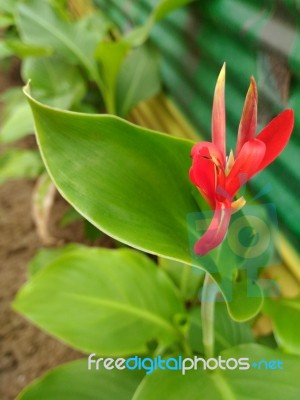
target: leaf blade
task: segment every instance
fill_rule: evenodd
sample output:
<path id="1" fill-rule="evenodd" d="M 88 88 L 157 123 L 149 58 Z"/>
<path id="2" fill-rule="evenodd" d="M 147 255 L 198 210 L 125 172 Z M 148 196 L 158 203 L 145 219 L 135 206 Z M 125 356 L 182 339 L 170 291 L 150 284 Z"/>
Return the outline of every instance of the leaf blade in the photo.
<path id="1" fill-rule="evenodd" d="M 102 355 L 113 356 L 144 353 L 148 351 L 147 343 L 155 339 L 159 342 L 166 343 L 172 343 L 180 339 L 180 333 L 177 329 L 173 317 L 177 314 L 184 314 L 184 309 L 171 283 L 148 257 L 128 249 L 110 250 L 105 249 L 77 248 L 73 249 L 68 247 L 64 254 L 56 253 L 50 264 L 35 274 L 19 293 L 14 303 L 14 308 L 46 331 L 84 352 L 96 352 Z M 118 339 L 122 336 L 122 342 Z"/>

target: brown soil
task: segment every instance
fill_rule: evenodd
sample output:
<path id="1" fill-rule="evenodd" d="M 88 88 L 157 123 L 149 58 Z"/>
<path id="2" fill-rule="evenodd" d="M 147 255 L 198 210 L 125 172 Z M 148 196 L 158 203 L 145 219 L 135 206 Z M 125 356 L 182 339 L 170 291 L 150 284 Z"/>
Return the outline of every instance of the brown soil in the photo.
<path id="1" fill-rule="evenodd" d="M 45 373 L 48 369 L 81 356 L 80 354 L 42 332 L 11 309 L 11 304 L 18 290 L 26 280 L 28 262 L 42 245 L 35 228 L 31 213 L 32 194 L 35 182 L 23 181 L 16 181 L 7 183 L 0 187 L 0 400 L 14 400 L 18 393 L 33 380 Z M 51 226 L 51 233 L 65 241 L 83 241 L 83 228 L 81 223 L 74 223 L 63 230 L 57 227 L 57 222 L 68 205 L 57 195 Z M 0 73 L 0 92 L 10 86 L 18 83 L 18 65 L 12 67 L 7 74 Z M 36 145 L 32 137 L 18 143 L 18 147 L 32 147 Z M 3 145 L 0 152 L 4 151 Z"/>
<path id="2" fill-rule="evenodd" d="M 41 245 L 32 220 L 30 212 L 33 183 L 24 181 L 10 182 L 0 188 L 0 286 L 0 399 L 5 400 L 13 400 L 21 389 L 34 379 L 40 376 L 49 369 L 59 364 L 79 357 L 78 353 L 62 344 L 40 331 L 11 309 L 11 303 L 19 289 L 26 280 L 26 265 Z"/>

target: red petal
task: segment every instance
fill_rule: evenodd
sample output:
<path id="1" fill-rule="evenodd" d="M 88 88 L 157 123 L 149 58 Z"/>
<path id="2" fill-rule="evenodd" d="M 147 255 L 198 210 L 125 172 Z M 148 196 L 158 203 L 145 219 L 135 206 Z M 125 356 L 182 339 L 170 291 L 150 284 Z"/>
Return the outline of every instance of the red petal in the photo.
<path id="1" fill-rule="evenodd" d="M 207 230 L 201 238 L 195 245 L 194 248 L 195 253 L 202 256 L 206 254 L 211 250 L 218 246 L 223 240 L 227 232 L 231 216 L 231 211 L 230 202 L 225 203 L 217 201 L 216 206 L 212 220 Z"/>
<path id="2" fill-rule="evenodd" d="M 252 76 L 251 81 L 246 97 L 242 115 L 239 127 L 237 143 L 236 149 L 236 153 L 237 157 L 243 146 L 247 141 L 252 139 L 255 137 L 257 122 L 257 91 L 256 82 Z"/>
<path id="3" fill-rule="evenodd" d="M 258 172 L 261 163 L 265 155 L 266 148 L 265 144 L 261 141 L 257 139 L 252 139 L 244 144 L 238 156 L 233 165 L 233 166 L 226 179 L 226 190 L 230 196 L 234 197 L 234 196 L 241 186 L 247 182 L 252 176 Z"/>
<path id="4" fill-rule="evenodd" d="M 290 138 L 294 125 L 294 114 L 293 110 L 289 109 L 283 112 L 273 119 L 261 132 L 257 137 L 257 138 L 266 145 L 266 152 L 258 171 L 262 170 L 268 165 L 276 158 L 277 158 L 287 144 Z"/>
<path id="5" fill-rule="evenodd" d="M 193 158 L 201 153 L 205 147 L 208 151 L 208 154 L 206 150 L 203 154 L 204 158 L 206 156 L 210 157 L 217 167 L 223 168 L 223 155 L 219 150 L 213 143 L 203 141 L 205 142 L 200 142 L 193 146 L 191 153 L 191 157 Z"/>
<path id="6" fill-rule="evenodd" d="M 215 202 L 216 175 L 216 169 L 215 165 L 211 160 L 209 151 L 207 147 L 203 147 L 201 150 L 194 155 L 193 160 L 192 166 L 190 169 L 189 175 L 191 180 L 198 188 L 201 194 L 205 199 L 212 209 L 214 208 Z"/>
<path id="7" fill-rule="evenodd" d="M 226 129 L 225 106 L 225 99 L 224 95 L 225 87 L 225 62 L 219 75 L 216 85 L 214 95 L 212 114 L 212 140 L 213 144 L 217 147 L 222 155 L 223 167 L 225 166 L 226 150 Z"/>

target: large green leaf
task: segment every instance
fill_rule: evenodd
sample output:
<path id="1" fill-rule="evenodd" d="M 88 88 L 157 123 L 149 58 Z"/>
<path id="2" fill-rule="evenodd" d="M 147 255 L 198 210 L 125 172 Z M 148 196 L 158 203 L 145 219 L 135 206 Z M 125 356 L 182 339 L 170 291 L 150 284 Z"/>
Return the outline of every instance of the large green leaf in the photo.
<path id="1" fill-rule="evenodd" d="M 232 320 L 228 313 L 224 303 L 215 303 L 215 321 L 214 325 L 215 343 L 215 354 L 218 354 L 222 351 L 234 346 L 241 344 L 250 343 L 254 341 L 250 326 L 246 323 L 239 323 Z M 192 349 L 198 353 L 204 354 L 202 338 L 202 324 L 200 316 L 200 311 L 197 306 L 190 311 L 190 328 L 189 335 Z"/>
<path id="2" fill-rule="evenodd" d="M 98 42 L 103 39 L 108 26 L 106 21 L 101 15 L 95 14 L 86 17 L 75 23 L 71 23 L 60 17 L 50 5 L 47 1 L 29 0 L 18 5 L 16 16 L 16 23 L 21 37 L 25 43 L 48 47 L 52 48 L 57 54 L 73 63 L 82 65 L 88 73 L 91 78 L 99 83 L 99 78 L 96 63 L 93 57 Z"/>
<path id="3" fill-rule="evenodd" d="M 44 169 L 42 161 L 38 152 L 34 150 L 26 150 L 10 149 L 0 156 L 0 184 L 3 184 L 4 182 L 17 179 L 28 178 L 30 179 L 35 178 L 41 174 Z"/>
<path id="4" fill-rule="evenodd" d="M 250 369 L 246 370 L 232 369 L 209 371 L 203 371 L 201 361 L 198 365 L 198 370 L 188 370 L 184 376 L 180 371 L 165 371 L 159 370 L 145 377 L 132 400 L 152 400 L 161 399 L 184 400 L 197 399 L 214 400 L 267 400 L 282 399 L 297 400 L 300 396 L 300 388 L 299 375 L 300 361 L 298 357 L 289 355 L 257 345 L 244 345 L 224 351 L 221 355 L 223 359 L 236 358 L 234 359 L 249 358 L 250 362 Z M 273 368 L 266 369 L 266 362 L 259 363 L 260 360 L 273 361 Z M 281 367 L 283 370 L 277 367 L 277 360 L 282 361 Z M 231 361 L 229 365 L 232 367 L 234 363 Z"/>
<path id="5" fill-rule="evenodd" d="M 274 300 L 269 298 L 265 300 L 263 311 L 272 318 L 274 333 L 277 342 L 280 347 L 289 352 L 300 355 L 300 298 L 282 299 Z"/>
<path id="6" fill-rule="evenodd" d="M 261 308 L 261 293 L 257 286 L 246 282 L 232 283 L 231 277 L 220 275 L 215 265 L 210 266 L 210 258 L 195 257 L 192 247 L 200 235 L 197 229 L 198 206 L 191 192 L 192 188 L 188 175 L 192 142 L 147 130 L 110 115 L 90 115 L 66 112 L 45 106 L 33 99 L 27 92 L 28 99 L 33 110 L 40 149 L 49 173 L 62 195 L 87 219 L 101 230 L 118 240 L 139 249 L 168 258 L 210 270 L 219 284 L 226 299 L 231 314 L 235 319 L 244 320 L 249 318 Z"/>
<path id="7" fill-rule="evenodd" d="M 87 360 L 81 360 L 69 363 L 54 369 L 41 378 L 36 381 L 23 391 L 17 398 L 17 400 L 98 400 L 127 400 L 131 399 L 135 391 L 143 376 L 142 371 L 116 370 L 109 370 L 102 368 L 99 370 L 94 369 L 88 370 Z"/>
<path id="8" fill-rule="evenodd" d="M 14 308 L 43 329 L 73 346 L 85 352 L 96 352 L 102 355 L 121 355 L 143 353 L 147 352 L 149 344 L 155 340 L 163 345 L 181 341 L 182 333 L 176 323 L 184 314 L 184 309 L 170 280 L 156 266 L 149 258 L 142 254 L 128 249 L 111 250 L 103 249 L 82 248 L 72 251 L 68 249 L 66 254 L 55 258 L 48 266 L 32 277 L 19 293 L 14 303 Z"/>
<path id="9" fill-rule="evenodd" d="M 34 88 L 33 93 L 39 100 L 53 106 L 68 109 L 79 102 L 83 97 L 85 93 L 85 82 L 77 67 L 69 64 L 57 57 L 47 57 L 31 58 L 31 57 L 23 62 L 22 69 L 22 76 L 25 81 L 31 80 L 32 84 Z"/>

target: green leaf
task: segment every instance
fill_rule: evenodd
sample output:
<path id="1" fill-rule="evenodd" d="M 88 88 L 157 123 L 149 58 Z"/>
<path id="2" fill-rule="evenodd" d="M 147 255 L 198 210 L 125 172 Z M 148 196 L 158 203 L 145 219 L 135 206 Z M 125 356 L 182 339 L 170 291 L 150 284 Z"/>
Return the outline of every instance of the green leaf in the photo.
<path id="1" fill-rule="evenodd" d="M 61 220 L 60 221 L 60 226 L 62 227 L 67 226 L 67 225 L 76 221 L 80 221 L 80 220 L 84 222 L 85 233 L 85 237 L 88 239 L 93 241 L 103 236 L 103 233 L 88 221 L 83 218 L 81 214 L 80 214 L 72 207 L 70 207 L 63 216 Z"/>
<path id="2" fill-rule="evenodd" d="M 141 25 L 135 28 L 127 34 L 125 35 L 124 39 L 133 46 L 139 46 L 143 44 L 148 38 L 152 29 L 154 24 L 164 18 L 170 13 L 181 7 L 182 7 L 190 3 L 195 0 L 160 0 L 150 15 L 146 20 L 143 25 Z"/>
<path id="3" fill-rule="evenodd" d="M 27 104 L 22 101 L 14 110 L 14 112 L 10 114 L 10 116 L 4 120 L 3 124 L 0 130 L 0 143 L 10 143 L 22 138 L 28 135 L 33 133 L 34 129 L 33 124 L 32 114 L 30 108 Z"/>
<path id="4" fill-rule="evenodd" d="M 156 7 L 153 12 L 153 17 L 155 21 L 158 21 L 166 17 L 166 15 L 181 7 L 182 7 L 190 3 L 195 0 L 161 0 Z"/>
<path id="5" fill-rule="evenodd" d="M 7 181 L 12 180 L 26 178 L 35 178 L 41 174 L 43 170 L 43 164 L 39 154 L 37 151 L 27 150 L 19 150 L 13 149 L 9 150 L 0 156 L 0 185 Z"/>
<path id="6" fill-rule="evenodd" d="M 103 39 L 105 33 L 107 28 L 107 24 L 101 15 L 95 14 L 86 17 L 75 23 L 71 23 L 60 17 L 47 2 L 36 0 L 29 0 L 24 3 L 20 3 L 18 7 L 18 11 L 16 15 L 16 23 L 22 39 L 26 43 L 43 47 L 50 47 L 59 55 L 72 63 L 83 66 L 88 73 L 90 78 L 98 82 L 99 78 L 96 64 L 93 55 L 99 41 Z"/>
<path id="7" fill-rule="evenodd" d="M 63 227 L 64 227 L 76 221 L 81 220 L 83 219 L 82 215 L 77 212 L 73 207 L 69 207 L 63 216 L 60 221 L 60 226 Z"/>
<path id="8" fill-rule="evenodd" d="M 124 35 L 123 40 L 125 41 L 133 47 L 137 47 L 143 45 L 147 40 L 150 34 L 152 29 L 155 22 L 152 15 L 150 15 L 150 16 L 143 25 L 138 26 L 133 29 L 126 34 Z"/>
<path id="9" fill-rule="evenodd" d="M 220 353 L 222 351 L 234 346 L 247 343 L 250 343 L 254 341 L 250 326 L 246 323 L 239 323 L 232 320 L 229 315 L 226 307 L 224 303 L 215 303 L 215 323 L 214 327 L 215 341 L 215 355 Z M 204 353 L 202 339 L 202 324 L 200 316 L 200 311 L 199 307 L 195 307 L 189 312 L 191 325 L 190 326 L 189 337 L 192 349 L 198 353 L 202 354 Z"/>
<path id="10" fill-rule="evenodd" d="M 61 59 L 53 57 L 49 58 L 30 58 L 24 61 L 22 67 L 22 76 L 25 81 L 31 80 L 33 87 L 33 94 L 41 101 L 55 107 L 68 109 L 80 102 L 85 94 L 86 89 L 84 80 L 77 67 L 68 64 Z"/>
<path id="11" fill-rule="evenodd" d="M 102 92 L 106 105 L 107 111 L 112 114 L 116 114 L 116 88 L 118 75 L 122 64 L 129 50 L 129 45 L 122 41 L 110 42 L 102 41 L 97 47 L 96 51 L 95 56 L 99 63 L 100 73 L 102 84 L 101 83 Z"/>
<path id="12" fill-rule="evenodd" d="M 102 231 L 116 239 L 144 251 L 209 270 L 217 281 L 226 299 L 231 315 L 238 320 L 245 320 L 252 317 L 260 308 L 262 303 L 260 290 L 256 285 L 246 281 L 235 283 L 225 275 L 220 275 L 214 264 L 211 269 L 207 259 L 195 257 L 193 246 L 199 235 L 196 222 L 199 210 L 191 192 L 192 186 L 187 175 L 191 164 L 190 155 L 193 142 L 150 131 L 129 123 L 114 116 L 78 114 L 53 109 L 45 106 L 35 100 L 27 93 L 34 115 L 39 145 L 50 176 L 65 198 L 87 219 Z"/>
<path id="13" fill-rule="evenodd" d="M 285 298 L 274 300 L 270 298 L 265 299 L 263 310 L 265 313 L 271 317 L 273 325 L 275 338 L 279 346 L 286 351 L 295 354 L 300 355 L 300 297 L 289 299 Z"/>
<path id="14" fill-rule="evenodd" d="M 29 262 L 28 267 L 29 277 L 31 278 L 39 272 L 58 259 L 62 256 L 71 253 L 75 250 L 85 247 L 76 243 L 72 243 L 60 248 L 41 248 Z"/>
<path id="15" fill-rule="evenodd" d="M 10 89 L 6 91 L 2 96 L 1 94 L 0 100 L 4 102 L 4 106 L 2 123 L 0 129 L 0 143 L 11 143 L 28 135 L 33 133 L 34 129 L 34 124 L 31 111 L 29 105 L 28 107 L 28 102 L 24 101 L 24 97 L 20 88 L 15 89 Z"/>
<path id="16" fill-rule="evenodd" d="M 181 294 L 183 299 L 189 301 L 198 299 L 200 287 L 204 277 L 204 272 L 199 269 L 186 264 L 181 263 L 176 261 L 164 258 L 159 258 L 159 264 L 162 269 L 168 274 L 174 283 L 178 288 Z"/>
<path id="17" fill-rule="evenodd" d="M 154 340 L 164 344 L 170 344 L 180 340 L 181 334 L 175 322 L 176 316 L 184 314 L 184 309 L 176 293 L 172 284 L 161 270 L 145 255 L 126 249 L 112 250 L 104 249 L 82 248 L 70 252 L 57 258 L 30 280 L 19 293 L 14 303 L 14 308 L 43 329 L 74 347 L 86 352 L 95 352 L 102 355 L 118 355 L 145 353 L 148 349 L 147 344 Z"/>
<path id="18" fill-rule="evenodd" d="M 6 1 L 2 1 L 0 5 L 0 12 L 6 13 L 9 14 L 13 14 L 16 6 L 19 1 L 20 0 L 4 0 Z"/>
<path id="19" fill-rule="evenodd" d="M 9 27 L 10 26 L 14 24 L 14 21 L 12 17 L 8 15 L 0 15 L 0 29 L 4 29 Z"/>
<path id="20" fill-rule="evenodd" d="M 117 83 L 117 114 L 121 116 L 126 116 L 131 109 L 141 101 L 146 100 L 158 93 L 160 90 L 160 81 L 159 60 L 157 50 L 152 46 L 144 45 L 134 50 L 130 53 L 122 64 Z"/>
<path id="21" fill-rule="evenodd" d="M 72 362 L 56 368 L 49 372 L 43 377 L 37 380 L 23 391 L 17 398 L 17 400 L 93 400 L 110 400 L 114 399 L 121 400 L 127 400 L 131 399 L 135 391 L 143 376 L 142 371 L 119 370 L 115 369 L 109 370 L 102 368 L 99 370 L 94 369 L 88 370 L 87 360 L 84 359 Z"/>
<path id="22" fill-rule="evenodd" d="M 0 60 L 7 58 L 12 56 L 13 54 L 12 50 L 8 47 L 6 41 L 2 39 L 0 41 Z"/>
<path id="23" fill-rule="evenodd" d="M 202 369 L 203 362 L 198 363 L 198 370 L 188 370 L 184 376 L 180 371 L 166 371 L 158 370 L 145 377 L 135 394 L 132 400 L 151 400 L 162 399 L 187 400 L 194 399 L 217 400 L 247 400 L 252 399 L 267 400 L 271 400 L 284 398 L 297 400 L 300 396 L 300 383 L 298 378 L 300 365 L 300 361 L 298 357 L 290 355 L 261 346 L 252 344 L 254 345 L 244 345 L 229 349 L 221 354 L 222 359 L 226 359 L 233 358 L 237 359 L 244 358 L 249 358 L 251 367 L 247 370 L 232 369 L 233 361 L 230 362 L 231 369 L 210 371 Z M 260 368 L 251 366 L 254 363 L 259 364 L 259 360 L 274 361 L 272 365 L 278 366 L 277 361 L 281 360 L 283 369 L 266 369 L 266 363 L 262 362 Z"/>
<path id="24" fill-rule="evenodd" d="M 53 51 L 49 48 L 45 47 L 41 47 L 25 43 L 24 43 L 18 39 L 9 39 L 7 40 L 6 41 L 6 45 L 11 51 L 14 55 L 20 57 L 20 58 L 33 57 L 37 57 L 51 55 Z"/>

